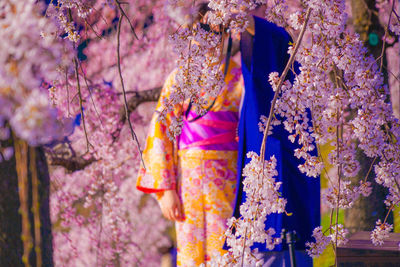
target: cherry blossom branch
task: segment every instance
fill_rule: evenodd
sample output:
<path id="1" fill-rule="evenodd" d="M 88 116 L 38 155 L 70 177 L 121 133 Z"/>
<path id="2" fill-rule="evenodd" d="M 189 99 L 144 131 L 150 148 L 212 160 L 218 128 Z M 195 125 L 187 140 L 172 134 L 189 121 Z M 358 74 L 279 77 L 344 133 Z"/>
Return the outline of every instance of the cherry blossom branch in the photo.
<path id="1" fill-rule="evenodd" d="M 295 45 L 294 49 L 284 70 L 280 77 L 279 82 L 272 101 L 269 113 L 269 115 L 265 130 L 264 130 L 262 143 L 260 151 L 260 155 L 261 159 L 265 159 L 265 150 L 268 134 L 270 128 L 273 115 L 275 111 L 275 107 L 277 99 L 280 93 L 287 74 L 295 60 L 295 56 L 297 53 L 303 38 L 310 16 L 311 12 L 311 8 L 308 8 L 306 12 L 305 20 L 304 20 L 301 31 Z"/>
<path id="2" fill-rule="evenodd" d="M 342 164 L 338 162 L 337 166 L 338 178 L 338 191 L 337 196 L 336 217 L 336 231 L 334 248 L 335 258 L 335 266 L 337 266 L 337 256 L 338 236 L 338 219 L 339 215 L 340 195 L 341 189 L 340 185 L 342 177 Z M 338 109 L 336 113 L 337 115 L 336 139 L 337 159 L 338 161 L 340 157 L 340 149 L 341 145 L 340 142 L 342 139 L 340 135 L 340 127 L 339 123 L 340 119 L 339 114 L 340 114 L 340 110 Z M 332 227 L 332 225 L 329 226 Z"/>
<path id="3" fill-rule="evenodd" d="M 302 27 L 301 31 L 294 48 L 293 52 L 290 57 L 283 72 L 280 77 L 279 83 L 275 92 L 273 100 L 271 106 L 267 123 L 264 132 L 260 153 L 260 158 L 258 159 L 262 161 L 262 167 L 261 172 L 258 172 L 258 180 L 260 177 L 260 175 L 264 175 L 265 163 L 265 148 L 268 134 L 273 116 L 275 112 L 275 108 L 276 102 L 281 90 L 284 81 L 294 61 L 302 40 L 307 27 L 311 12 L 311 8 L 308 8 L 306 12 L 306 16 L 304 21 Z M 244 250 L 246 245 L 248 226 L 246 226 L 244 239 L 242 247 L 241 262 L 242 267 L 244 263 Z M 259 208 L 260 202 L 258 202 L 257 205 L 256 210 L 260 209 Z"/>
<path id="4" fill-rule="evenodd" d="M 383 63 L 383 58 L 385 50 L 386 42 L 386 38 L 388 33 L 388 29 L 390 24 L 391 18 L 394 10 L 394 6 L 396 1 L 394 0 L 393 1 L 390 14 L 389 15 L 388 22 L 385 28 L 385 32 L 383 40 L 383 44 L 381 54 L 379 57 L 380 63 L 380 71 L 382 71 Z"/>
<path id="5" fill-rule="evenodd" d="M 138 36 L 137 36 L 134 28 L 129 18 L 122 7 L 121 8 L 121 4 L 128 4 L 124 2 L 120 2 L 119 0 L 115 0 L 115 2 L 121 14 L 121 16 L 119 20 L 120 22 L 122 19 L 122 17 L 125 17 L 127 20 L 129 24 L 131 30 L 134 36 L 137 40 L 139 40 Z"/>
<path id="6" fill-rule="evenodd" d="M 374 164 L 377 159 L 377 156 L 375 156 L 372 162 L 366 175 L 364 179 L 364 182 L 366 182 L 368 178 L 370 173 L 372 170 Z"/>

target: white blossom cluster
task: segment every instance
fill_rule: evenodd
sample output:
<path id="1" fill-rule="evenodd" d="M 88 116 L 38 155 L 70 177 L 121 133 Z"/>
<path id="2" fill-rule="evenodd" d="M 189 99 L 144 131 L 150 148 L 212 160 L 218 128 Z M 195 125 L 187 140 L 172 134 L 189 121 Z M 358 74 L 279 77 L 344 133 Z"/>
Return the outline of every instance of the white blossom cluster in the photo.
<path id="1" fill-rule="evenodd" d="M 348 241 L 347 236 L 349 232 L 347 229 L 346 230 L 342 224 L 338 224 L 332 227 L 332 231 L 333 233 L 328 236 L 331 238 L 332 242 L 337 242 L 337 245 L 345 245 Z"/>
<path id="2" fill-rule="evenodd" d="M 56 6 L 52 1 L 49 5 L 46 11 L 46 16 L 57 18 L 58 24 L 58 28 L 64 30 L 62 32 L 66 34 L 65 38 L 68 38 L 71 42 L 78 43 L 80 39 L 80 35 L 76 29 L 74 20 L 68 16 L 73 16 L 73 12 L 77 14 L 78 17 L 82 19 L 86 19 L 90 14 L 93 10 L 90 4 L 91 1 L 83 0 L 58 0 Z"/>
<path id="3" fill-rule="evenodd" d="M 366 182 L 360 181 L 360 186 L 352 186 L 351 181 L 340 181 L 340 191 L 337 181 L 322 194 L 322 200 L 331 208 L 336 208 L 338 207 L 344 209 L 351 208 L 353 205 L 355 200 L 361 195 L 366 197 L 370 195 L 372 190 L 370 182 Z M 337 202 L 339 198 L 339 203 Z"/>
<path id="4" fill-rule="evenodd" d="M 371 236 L 372 243 L 376 246 L 378 245 L 381 246 L 384 244 L 384 239 L 387 239 L 389 236 L 389 232 L 393 229 L 393 225 L 386 223 L 382 223 L 381 220 L 378 220 L 376 224 L 376 226 L 374 230 L 372 231 Z"/>
<path id="5" fill-rule="evenodd" d="M 213 10 L 208 18 L 208 23 L 216 25 L 222 25 L 227 28 L 233 31 L 238 32 L 243 32 L 247 28 L 248 24 L 248 11 L 255 9 L 259 5 L 265 4 L 268 1 L 264 0 L 235 0 L 231 1 L 219 0 L 209 0 L 209 7 Z"/>
<path id="6" fill-rule="evenodd" d="M 400 36 L 400 22 L 398 19 L 396 20 L 389 26 L 391 31 L 395 33 L 396 35 Z"/>
<path id="7" fill-rule="evenodd" d="M 277 245 L 281 243 L 281 238 L 276 236 L 276 231 L 272 228 L 265 230 L 265 221 L 267 216 L 273 213 L 281 213 L 285 212 L 286 201 L 279 192 L 281 182 L 276 182 L 274 177 L 278 175 L 276 168 L 276 159 L 273 155 L 268 161 L 263 161 L 255 152 L 249 152 L 246 156 L 252 160 L 247 164 L 243 170 L 243 175 L 245 176 L 243 189 L 246 195 L 246 200 L 240 207 L 240 211 L 241 217 L 237 218 L 232 217 L 228 221 L 228 228 L 225 234 L 227 245 L 230 246 L 229 251 L 221 257 L 217 257 L 212 265 L 219 266 L 244 266 L 252 266 L 261 264 L 262 260 L 255 257 L 256 252 L 250 248 L 255 242 L 260 243 L 265 243 L 267 248 L 271 250 Z"/>
<path id="8" fill-rule="evenodd" d="M 286 28 L 288 25 L 287 20 L 288 22 L 287 16 L 288 12 L 288 5 L 285 0 L 273 0 L 268 2 L 268 5 L 265 13 L 266 17 L 266 19 L 276 24 Z M 297 23 L 298 19 L 294 20 L 294 17 L 292 20 Z M 299 24 L 296 25 L 300 26 Z M 298 27 L 293 27 L 296 28 Z"/>
<path id="9" fill-rule="evenodd" d="M 349 231 L 341 224 L 336 224 L 327 229 L 332 232 L 327 236 L 322 232 L 322 227 L 320 226 L 314 229 L 312 235 L 316 242 L 306 242 L 306 247 L 308 247 L 307 252 L 311 257 L 315 258 L 319 256 L 326 248 L 330 242 L 336 245 L 345 245 L 348 241 L 348 237 Z"/>
<path id="10" fill-rule="evenodd" d="M 331 238 L 325 235 L 322 231 L 322 227 L 320 226 L 313 230 L 313 235 L 311 235 L 315 238 L 315 242 L 307 242 L 306 245 L 308 247 L 307 252 L 311 257 L 318 257 L 325 249 L 330 242 Z"/>
<path id="11" fill-rule="evenodd" d="M 164 105 L 164 109 L 159 116 L 162 121 L 166 114 L 172 111 L 175 106 L 181 104 L 189 98 L 192 102 L 194 110 L 197 114 L 203 114 L 212 101 L 218 94 L 224 85 L 224 76 L 221 70 L 220 55 L 221 49 L 218 47 L 222 41 L 220 36 L 212 32 L 208 32 L 200 27 L 198 22 L 193 28 L 183 27 L 179 29 L 176 33 L 170 36 L 170 40 L 174 46 L 174 50 L 179 56 L 177 64 L 179 66 L 176 73 L 175 80 L 170 97 Z M 178 119 L 172 121 L 169 131 L 170 138 L 174 139 L 180 132 L 182 121 Z"/>
<path id="12" fill-rule="evenodd" d="M 398 36 L 400 36 L 400 21 L 399 8 L 398 1 L 388 0 L 377 0 L 376 7 L 377 7 L 380 14 L 379 15 L 380 20 L 381 18 L 381 23 L 386 26 L 387 25 L 389 29 L 391 32 Z M 389 22 L 388 26 L 387 24 Z"/>
<path id="13" fill-rule="evenodd" d="M 169 37 L 175 48 L 175 51 L 178 55 L 178 70 L 176 78 L 176 84 L 170 97 L 168 103 L 164 103 L 164 109 L 159 116 L 162 121 L 168 112 L 172 111 L 173 106 L 177 104 L 182 104 L 185 100 L 189 99 L 193 102 L 195 110 L 198 114 L 203 114 L 212 101 L 206 100 L 216 96 L 224 85 L 224 78 L 220 69 L 221 37 L 212 32 L 208 32 L 204 30 L 198 24 L 193 27 L 181 27 L 174 34 Z M 266 0 L 236 0 L 230 1 L 214 0 L 210 0 L 208 5 L 211 10 L 207 15 L 207 23 L 215 27 L 219 26 L 223 29 L 228 29 L 233 32 L 239 33 L 244 31 L 248 25 L 248 11 L 255 9 L 258 5 L 265 4 Z M 172 139 L 180 134 L 181 123 L 178 119 L 171 123 L 168 136 Z M 174 5 L 178 8 L 183 5 L 181 0 L 173 0 L 168 3 Z"/>
<path id="14" fill-rule="evenodd" d="M 1 40 L 0 45 L 0 115 L 1 127 L 7 127 L 6 122 L 10 123 L 12 129 L 18 137 L 25 139 L 31 145 L 39 145 L 64 135 L 62 122 L 58 118 L 57 110 L 52 107 L 48 95 L 47 89 L 41 86 L 44 81 L 53 81 L 59 78 L 57 69 L 69 59 L 70 55 L 65 49 L 64 43 L 53 34 L 56 30 L 56 26 L 52 21 L 41 16 L 42 8 L 36 1 L 31 0 L 27 1 L 0 1 L 0 36 Z"/>

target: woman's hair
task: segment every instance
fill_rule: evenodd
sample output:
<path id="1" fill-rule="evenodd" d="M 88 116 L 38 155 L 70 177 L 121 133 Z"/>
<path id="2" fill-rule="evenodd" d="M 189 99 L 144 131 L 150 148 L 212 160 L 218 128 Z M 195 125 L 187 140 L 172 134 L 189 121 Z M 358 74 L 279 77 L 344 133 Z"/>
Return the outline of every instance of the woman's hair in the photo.
<path id="1" fill-rule="evenodd" d="M 205 2 L 197 4 L 195 8 L 194 13 L 195 14 L 193 23 L 200 22 L 203 17 L 205 16 L 207 12 L 213 10 L 210 8 L 209 7 L 207 2 Z"/>
<path id="2" fill-rule="evenodd" d="M 212 30 L 211 27 L 208 22 L 201 22 L 202 18 L 206 15 L 206 13 L 213 10 L 209 7 L 207 2 L 203 2 L 196 5 L 194 13 L 195 15 L 193 19 L 193 24 L 195 23 L 199 23 L 201 28 L 206 31 L 208 32 L 212 32 L 216 34 L 222 34 L 223 30 L 221 25 L 219 31 Z"/>

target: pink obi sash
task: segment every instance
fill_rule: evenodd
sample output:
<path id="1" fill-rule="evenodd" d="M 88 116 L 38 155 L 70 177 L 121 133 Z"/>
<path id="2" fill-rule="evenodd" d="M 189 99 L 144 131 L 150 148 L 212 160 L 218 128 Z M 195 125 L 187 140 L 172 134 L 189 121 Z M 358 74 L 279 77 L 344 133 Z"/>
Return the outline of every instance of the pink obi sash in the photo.
<path id="1" fill-rule="evenodd" d="M 219 150 L 228 150 L 230 151 L 238 149 L 238 143 L 236 140 L 236 132 L 238 120 L 238 113 L 230 111 L 215 111 L 217 112 L 210 111 L 202 117 L 192 122 L 187 121 L 197 116 L 194 112 L 190 111 L 187 119 L 184 119 L 183 124 L 182 131 L 180 136 L 178 145 L 180 150 L 186 149 Z"/>

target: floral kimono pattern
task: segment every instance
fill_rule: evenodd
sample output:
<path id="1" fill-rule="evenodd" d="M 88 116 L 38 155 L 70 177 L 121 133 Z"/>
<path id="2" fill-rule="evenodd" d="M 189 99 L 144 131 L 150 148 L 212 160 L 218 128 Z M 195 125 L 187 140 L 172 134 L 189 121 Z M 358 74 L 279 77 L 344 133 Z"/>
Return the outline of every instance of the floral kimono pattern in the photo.
<path id="1" fill-rule="evenodd" d="M 184 221 L 176 222 L 177 242 L 177 266 L 198 266 L 203 263 L 207 265 L 213 256 L 222 255 L 224 240 L 219 239 L 226 229 L 226 220 L 232 215 L 236 192 L 237 156 L 237 139 L 236 134 L 239 108 L 243 87 L 240 68 L 231 60 L 225 80 L 226 85 L 220 93 L 211 109 L 201 118 L 191 122 L 197 115 L 191 110 L 185 118 L 181 136 L 174 142 L 169 139 L 167 135 L 168 128 L 173 116 L 180 116 L 182 110 L 178 107 L 166 117 L 165 122 L 158 121 L 158 112 L 153 115 L 143 157 L 146 168 L 140 168 L 137 184 L 138 189 L 147 193 L 156 193 L 172 189 L 176 189 L 183 205 Z M 160 111 L 163 102 L 170 94 L 174 81 L 175 71 L 166 80 L 156 109 Z"/>

